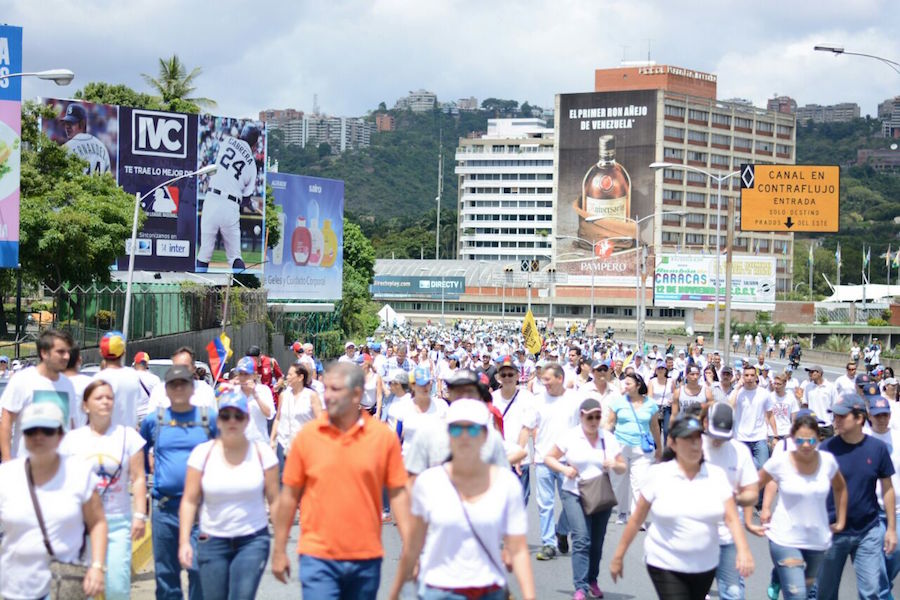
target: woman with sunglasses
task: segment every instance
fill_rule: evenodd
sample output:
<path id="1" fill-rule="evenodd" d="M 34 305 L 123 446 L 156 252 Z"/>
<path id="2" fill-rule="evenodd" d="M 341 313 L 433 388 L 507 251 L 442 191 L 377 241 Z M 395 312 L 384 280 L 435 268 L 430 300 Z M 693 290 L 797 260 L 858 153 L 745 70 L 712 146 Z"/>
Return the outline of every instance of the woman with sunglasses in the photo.
<path id="1" fill-rule="evenodd" d="M 613 582 L 623 575 L 623 559 L 641 524 L 649 515 L 652 521 L 645 539 L 644 550 L 647 569 L 660 600 L 703 600 L 711 587 L 719 560 L 718 524 L 723 521 L 732 535 L 736 549 L 736 569 L 743 578 L 753 573 L 753 558 L 740 522 L 732 488 L 724 471 L 719 467 L 706 463 L 703 458 L 702 427 L 700 420 L 692 415 L 682 415 L 673 422 L 662 461 L 651 468 L 640 494 L 634 513 L 625 528 L 610 566 Z"/>
<path id="2" fill-rule="evenodd" d="M 82 589 L 86 596 L 92 596 L 103 592 L 107 538 L 107 527 L 102 504 L 97 489 L 98 481 L 89 465 L 79 458 L 59 454 L 58 449 L 64 435 L 65 419 L 62 411 L 54 401 L 28 404 L 21 413 L 19 422 L 27 454 L 0 464 L 0 525 L 4 533 L 0 550 L 0 595 L 4 598 L 47 598 L 51 585 L 50 555 L 44 541 L 49 545 L 56 560 L 69 563 L 81 562 L 86 543 L 85 534 L 89 535 L 90 566 L 83 580 Z M 41 515 L 40 520 L 36 513 L 39 507 Z"/>
<path id="3" fill-rule="evenodd" d="M 536 594 L 526 538 L 527 520 L 519 481 L 509 469 L 486 464 L 480 456 L 491 417 L 484 401 L 460 398 L 450 405 L 446 418 L 450 441 L 451 457 L 449 462 L 426 470 L 416 478 L 412 490 L 410 531 L 399 562 L 397 573 L 389 597 L 396 600 L 404 583 L 412 578 L 415 565 L 419 562 L 419 582 L 424 587 L 423 600 L 456 600 L 460 598 L 478 598 L 482 600 L 507 600 L 506 573 L 501 555 L 501 543 L 510 561 L 524 599 L 533 600 Z"/>
<path id="4" fill-rule="evenodd" d="M 255 597 L 269 555 L 270 541 L 266 503 L 273 508 L 279 491 L 277 457 L 267 444 L 248 440 L 246 433 L 249 421 L 248 399 L 238 390 L 231 390 L 220 396 L 217 420 L 218 438 L 199 445 L 193 449 L 188 460 L 184 492 L 179 511 L 179 560 L 186 569 L 193 563 L 193 551 L 190 541 L 191 531 L 199 507 L 200 511 L 199 527 L 200 531 L 197 556 L 204 600 L 249 600 Z"/>
<path id="5" fill-rule="evenodd" d="M 102 380 L 95 380 L 85 388 L 83 395 L 83 409 L 88 419 L 88 424 L 72 431 L 64 437 L 59 450 L 60 454 L 70 455 L 85 463 L 98 477 L 96 490 L 101 500 L 107 521 L 108 538 L 104 597 L 110 600 L 129 599 L 131 589 L 131 542 L 144 536 L 147 517 L 147 494 L 143 455 L 144 440 L 134 428 L 111 424 L 115 400 L 112 385 Z"/>
<path id="6" fill-rule="evenodd" d="M 626 466 L 625 473 L 611 477 L 619 503 L 618 524 L 624 523 L 629 512 L 633 512 L 640 493 L 640 487 L 652 462 L 661 455 L 661 446 L 659 421 L 655 417 L 659 408 L 652 399 L 647 397 L 648 389 L 643 379 L 638 375 L 632 373 L 625 376 L 622 382 L 623 396 L 615 398 L 610 402 L 606 427 L 615 433 L 616 440 L 620 443 Z M 645 443 L 648 434 L 654 443 L 652 448 Z"/>
<path id="7" fill-rule="evenodd" d="M 307 366 L 299 361 L 289 367 L 285 378 L 286 384 L 285 389 L 281 392 L 270 438 L 270 445 L 276 452 L 280 466 L 279 470 L 283 469 L 285 457 L 295 436 L 305 424 L 318 418 L 322 412 L 322 400 L 312 387 L 311 376 Z"/>
<path id="8" fill-rule="evenodd" d="M 766 512 L 761 513 L 762 524 L 747 523 L 746 527 L 752 534 L 769 537 L 770 553 L 785 600 L 807 599 L 809 588 L 815 584 L 833 533 L 842 531 L 846 522 L 847 506 L 846 483 L 831 452 L 818 452 L 819 426 L 817 418 L 809 414 L 801 414 L 794 420 L 790 435 L 795 449 L 776 453 L 759 471 L 761 488 L 773 481 L 778 485 L 778 497 L 769 521 Z M 836 522 L 830 525 L 826 504 L 829 493 L 835 494 Z"/>
<path id="9" fill-rule="evenodd" d="M 589 594 L 595 598 L 603 598 L 603 593 L 598 584 L 599 568 L 607 526 L 612 508 L 585 515 L 581 502 L 578 482 L 602 476 L 612 471 L 620 474 L 625 472 L 626 465 L 618 442 L 612 433 L 601 426 L 601 405 L 596 399 L 586 399 L 580 405 L 580 424 L 565 433 L 545 456 L 544 461 L 549 468 L 566 476 L 562 486 L 561 500 L 566 514 L 573 539 L 572 546 L 572 560 L 573 582 L 575 589 L 573 600 L 585 600 Z M 560 462 L 564 457 L 566 464 Z"/>
<path id="10" fill-rule="evenodd" d="M 664 445 L 668 433 L 669 423 L 672 412 L 672 402 L 675 382 L 673 378 L 669 376 L 670 372 L 662 358 L 656 361 L 654 376 L 648 381 L 649 395 L 660 409 L 662 441 Z"/>

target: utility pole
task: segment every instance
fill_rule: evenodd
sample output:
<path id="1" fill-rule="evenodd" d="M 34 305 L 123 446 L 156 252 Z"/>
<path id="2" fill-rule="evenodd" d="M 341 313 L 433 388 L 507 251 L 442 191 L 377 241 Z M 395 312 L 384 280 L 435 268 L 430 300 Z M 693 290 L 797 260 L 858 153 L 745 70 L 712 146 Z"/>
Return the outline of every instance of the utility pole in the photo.
<path id="1" fill-rule="evenodd" d="M 442 125 L 439 131 L 439 144 L 438 177 L 438 181 L 436 201 L 437 210 L 436 211 L 436 244 L 435 259 L 439 261 L 440 228 L 440 217 L 442 188 Z"/>

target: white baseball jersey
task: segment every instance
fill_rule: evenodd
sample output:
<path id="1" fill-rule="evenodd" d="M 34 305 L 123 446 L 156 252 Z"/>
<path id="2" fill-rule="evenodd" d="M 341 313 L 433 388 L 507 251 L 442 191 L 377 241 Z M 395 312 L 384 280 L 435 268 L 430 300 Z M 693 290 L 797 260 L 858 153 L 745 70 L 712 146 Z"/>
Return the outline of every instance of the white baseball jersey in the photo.
<path id="1" fill-rule="evenodd" d="M 111 168 L 110 156 L 106 147 L 99 139 L 94 136 L 87 133 L 79 133 L 64 144 L 65 148 L 80 158 L 88 161 L 89 165 L 84 174 L 100 174 L 110 172 Z"/>
<path id="2" fill-rule="evenodd" d="M 252 195 L 255 189 L 257 173 L 256 163 L 252 152 L 247 142 L 238 138 L 227 136 L 221 141 L 215 162 L 218 166 L 218 170 L 210 176 L 208 198 L 210 193 L 222 196 L 226 199 L 231 196 L 239 202 L 243 197 Z"/>

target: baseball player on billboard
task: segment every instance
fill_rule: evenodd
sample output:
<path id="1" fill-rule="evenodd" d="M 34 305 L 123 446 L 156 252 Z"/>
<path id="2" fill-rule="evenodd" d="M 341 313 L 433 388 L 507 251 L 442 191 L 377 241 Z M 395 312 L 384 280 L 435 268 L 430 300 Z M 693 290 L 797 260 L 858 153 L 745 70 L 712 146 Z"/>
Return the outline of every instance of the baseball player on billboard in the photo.
<path id="1" fill-rule="evenodd" d="M 238 137 L 225 136 L 220 144 L 215 161 L 219 168 L 210 176 L 209 187 L 204 200 L 200 222 L 200 247 L 197 253 L 197 271 L 204 271 L 208 268 L 214 249 L 217 236 L 221 232 L 228 264 L 235 270 L 245 269 L 245 265 L 241 257 L 240 206 L 252 206 L 251 198 L 255 190 L 257 169 L 252 148 L 256 146 L 260 135 L 259 128 L 247 122 Z"/>
<path id="2" fill-rule="evenodd" d="M 87 132 L 87 113 L 84 107 L 73 102 L 68 104 L 65 113 L 60 119 L 63 124 L 67 140 L 63 146 L 77 156 L 87 161 L 89 165 L 85 170 L 85 174 L 100 174 L 110 172 L 111 166 L 109 153 L 105 145 L 96 137 Z"/>

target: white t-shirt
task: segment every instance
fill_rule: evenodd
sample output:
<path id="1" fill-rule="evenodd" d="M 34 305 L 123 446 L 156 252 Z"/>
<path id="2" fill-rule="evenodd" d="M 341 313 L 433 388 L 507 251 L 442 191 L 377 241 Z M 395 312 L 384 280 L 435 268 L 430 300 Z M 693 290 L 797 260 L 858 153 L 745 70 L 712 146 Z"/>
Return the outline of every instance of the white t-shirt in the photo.
<path id="1" fill-rule="evenodd" d="M 751 453 L 746 445 L 733 439 L 728 440 L 717 447 L 709 437 L 702 436 L 704 458 L 711 464 L 720 467 L 724 472 L 732 488 L 736 492 L 742 487 L 755 483 L 759 481 L 758 472 L 753 461 Z M 731 544 L 733 540 L 731 533 L 723 521 L 718 526 L 719 545 Z"/>
<path id="2" fill-rule="evenodd" d="M 837 400 L 834 386 L 827 381 L 823 380 L 821 385 L 816 385 L 810 381 L 807 381 L 802 384 L 804 399 L 809 409 L 813 411 L 818 419 L 824 420 L 826 425 L 833 424 L 833 416 L 830 410 L 835 401 Z"/>
<path id="3" fill-rule="evenodd" d="M 26 599 L 41 598 L 49 593 L 50 576 L 48 555 L 27 486 L 24 457 L 0 464 L 0 520 L 4 533 L 0 547 L 0 596 L 9 599 Z M 46 484 L 36 486 L 36 493 L 54 553 L 59 560 L 69 562 L 77 560 L 82 544 L 84 529 L 83 506 L 95 491 L 97 478 L 83 461 L 73 457 L 62 457 L 58 471 Z"/>
<path id="4" fill-rule="evenodd" d="M 895 472 L 891 477 L 892 484 L 896 495 L 896 490 L 900 489 L 900 430 L 889 428 L 886 434 L 880 434 L 870 430 L 866 432 L 873 437 L 882 441 L 887 445 Z M 883 512 L 884 506 L 880 479 L 876 483 L 878 500 L 879 506 Z M 895 513 L 900 515 L 900 502 L 895 500 Z"/>
<path id="5" fill-rule="evenodd" d="M 829 521 L 826 505 L 828 495 L 831 490 L 831 481 L 838 469 L 837 461 L 830 452 L 818 452 L 819 466 L 814 475 L 800 475 L 792 463 L 790 451 L 783 451 L 776 454 L 763 465 L 763 469 L 768 472 L 777 483 L 779 491 L 769 528 L 766 533 L 767 537 L 777 544 L 789 547 L 816 550 L 825 550 L 830 547 L 832 534 L 829 528 Z"/>
<path id="6" fill-rule="evenodd" d="M 838 377 L 834 382 L 835 391 L 838 396 L 845 394 L 853 394 L 857 393 L 855 381 L 851 379 L 845 374 Z"/>
<path id="7" fill-rule="evenodd" d="M 606 423 L 609 417 L 611 403 L 622 395 L 615 386 L 607 381 L 606 391 L 602 393 L 598 390 L 594 381 L 588 381 L 579 388 L 578 391 L 583 401 L 587 399 L 595 399 L 601 404 L 601 422 Z M 671 402 L 671 393 L 668 398 Z"/>
<path id="8" fill-rule="evenodd" d="M 190 404 L 197 407 L 205 407 L 215 409 L 217 406 L 217 402 L 215 392 L 211 386 L 204 381 L 194 380 L 194 392 L 191 397 Z M 156 412 L 158 407 L 169 408 L 171 403 L 166 393 L 166 387 L 163 381 L 162 383 L 152 389 L 147 409 L 148 414 Z"/>
<path id="9" fill-rule="evenodd" d="M 121 425 L 129 427 L 138 427 L 137 411 L 139 406 L 143 404 L 144 393 L 140 383 L 139 373 L 131 367 L 121 367 L 119 368 L 107 368 L 100 371 L 93 377 L 94 381 L 99 380 L 105 381 L 111 385 L 115 396 L 112 418 L 112 426 Z"/>
<path id="10" fill-rule="evenodd" d="M 142 392 L 141 401 L 137 408 L 138 422 L 142 421 L 149 409 L 149 399 L 152 392 L 162 381 L 156 374 L 148 370 L 137 370 L 140 379 Z"/>
<path id="11" fill-rule="evenodd" d="M 63 436 L 58 453 L 76 457 L 90 466 L 97 478 L 97 491 L 103 503 L 106 516 L 131 516 L 131 505 L 129 489 L 130 479 L 130 458 L 142 450 L 146 442 L 134 428 L 120 425 L 111 425 L 103 435 L 93 433 L 89 426 L 81 427 Z"/>
<path id="12" fill-rule="evenodd" d="M 389 417 L 395 421 L 402 423 L 402 445 L 405 450 L 410 442 L 415 438 L 416 432 L 425 427 L 427 423 L 434 421 L 442 421 L 446 414 L 447 406 L 446 402 L 431 397 L 428 409 L 423 412 L 415 403 L 411 395 L 406 395 L 397 401 L 391 403 L 389 407 Z"/>
<path id="13" fill-rule="evenodd" d="M 735 396 L 735 438 L 739 441 L 755 441 L 767 439 L 766 418 L 766 413 L 772 410 L 771 395 L 768 391 L 759 387 L 753 389 L 741 388 Z"/>
<path id="14" fill-rule="evenodd" d="M 702 573 L 716 568 L 719 558 L 719 541 L 717 526 L 724 519 L 725 503 L 734 494 L 725 474 L 721 468 L 704 462 L 694 479 L 688 479 L 680 469 L 676 459 L 650 466 L 647 476 L 640 487 L 640 493 L 651 505 L 649 518 L 651 522 L 645 540 L 644 550 L 646 563 L 655 567 L 685 573 Z"/>
<path id="15" fill-rule="evenodd" d="M 579 496 L 577 480 L 587 480 L 602 475 L 605 471 L 603 464 L 606 459 L 615 459 L 622 451 L 621 446 L 615 437 L 613 433 L 601 427 L 599 431 L 600 436 L 595 446 L 588 440 L 580 423 L 564 433 L 555 443 L 556 447 L 561 451 L 567 464 L 576 468 L 578 475 L 577 479 L 563 478 L 562 489 Z"/>
<path id="16" fill-rule="evenodd" d="M 576 391 L 567 389 L 561 396 L 552 396 L 548 391 L 536 396 L 537 425 L 534 459 L 536 464 L 542 464 L 545 455 L 567 430 L 579 424 L 581 397 Z"/>
<path id="17" fill-rule="evenodd" d="M 527 389 L 518 388 L 513 397 L 508 400 L 503 398 L 502 389 L 495 390 L 492 394 L 493 404 L 503 416 L 503 426 L 504 448 L 508 453 L 518 447 L 518 440 L 523 427 L 533 430 L 536 426 L 537 418 L 534 399 Z M 533 453 L 529 442 L 525 444 L 528 455 L 524 460 L 524 464 L 530 464 L 530 460 Z"/>
<path id="18" fill-rule="evenodd" d="M 268 445 L 269 436 L 267 423 L 269 419 L 274 419 L 275 413 L 275 408 L 274 401 L 270 387 L 259 383 L 255 385 L 255 390 L 256 398 L 252 397 L 248 398 L 248 403 L 250 422 L 245 432 L 247 439 L 251 441 L 258 441 Z M 260 407 L 261 405 L 268 408 L 270 416 L 266 417 Z"/>
<path id="19" fill-rule="evenodd" d="M 80 426 L 87 423 L 87 416 L 84 411 L 83 402 L 83 394 L 86 388 L 94 379 L 89 375 L 78 373 L 77 374 L 67 376 L 73 385 L 77 399 L 77 403 L 78 409 L 75 415 L 75 420 Z"/>
<path id="20" fill-rule="evenodd" d="M 279 464 L 276 455 L 266 443 L 250 442 L 243 462 L 236 466 L 229 464 L 224 457 L 222 445 L 214 439 L 194 447 L 188 459 L 187 466 L 201 472 L 202 506 L 200 510 L 200 531 L 211 536 L 229 538 L 252 534 L 266 527 L 268 522 L 264 491 L 264 471 Z"/>
<path id="21" fill-rule="evenodd" d="M 304 387 L 296 396 L 288 386 L 281 393 L 279 403 L 280 415 L 276 437 L 278 444 L 287 452 L 294 438 L 304 425 L 314 419 L 314 414 L 312 408 L 312 399 L 315 392 L 310 388 Z"/>
<path id="22" fill-rule="evenodd" d="M 17 414 L 14 424 L 11 445 L 12 457 L 25 456 L 26 452 L 24 441 L 19 425 L 22 410 L 33 402 L 52 402 L 61 408 L 69 429 L 84 425 L 82 419 L 84 414 L 80 407 L 80 401 L 70 380 L 64 375 L 59 375 L 56 381 L 52 381 L 39 373 L 36 367 L 29 367 L 13 375 L 0 398 L 0 408 Z"/>
<path id="23" fill-rule="evenodd" d="M 504 536 L 526 534 L 527 520 L 520 482 L 510 470 L 496 467 L 491 467 L 491 483 L 489 489 L 474 502 L 466 502 L 464 514 L 463 504 L 444 467 L 438 466 L 427 470 L 417 477 L 413 486 L 411 506 L 412 514 L 422 518 L 429 525 L 423 552 L 420 559 L 420 579 L 426 585 L 445 588 L 483 587 L 506 584 L 506 574 L 493 564 L 503 565 L 500 548 Z M 487 556 L 473 536 L 465 517 L 467 513 L 475 532 L 491 552 L 491 557 Z"/>
<path id="24" fill-rule="evenodd" d="M 798 402 L 793 394 L 787 392 L 782 396 L 778 396 L 774 390 L 770 392 L 770 403 L 776 426 L 777 431 L 772 433 L 780 437 L 789 435 L 792 424 L 792 415 L 800 409 Z"/>

